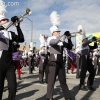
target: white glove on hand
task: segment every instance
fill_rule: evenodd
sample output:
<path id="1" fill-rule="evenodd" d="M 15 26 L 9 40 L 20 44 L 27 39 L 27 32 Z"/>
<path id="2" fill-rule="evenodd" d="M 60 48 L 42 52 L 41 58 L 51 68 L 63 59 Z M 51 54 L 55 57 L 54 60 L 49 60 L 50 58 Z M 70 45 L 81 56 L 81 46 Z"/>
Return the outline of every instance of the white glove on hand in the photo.
<path id="1" fill-rule="evenodd" d="M 65 41 L 66 37 L 67 36 L 63 35 L 60 40 L 63 42 Z"/>

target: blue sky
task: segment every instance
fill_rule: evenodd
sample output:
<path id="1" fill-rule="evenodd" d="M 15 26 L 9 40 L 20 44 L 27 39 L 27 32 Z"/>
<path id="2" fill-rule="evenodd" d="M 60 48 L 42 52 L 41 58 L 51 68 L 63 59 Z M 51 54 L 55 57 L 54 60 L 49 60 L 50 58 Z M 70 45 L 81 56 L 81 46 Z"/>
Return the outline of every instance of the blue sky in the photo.
<path id="1" fill-rule="evenodd" d="M 77 31 L 77 26 L 81 24 L 84 28 L 86 32 L 86 33 L 90 33 L 99 32 L 100 30 L 100 0 L 2 0 L 6 3 L 4 4 L 8 4 L 8 2 L 18 2 L 19 4 L 20 5 L 12 6 L 7 6 L 7 12 L 6 16 L 9 18 L 16 15 L 18 16 L 22 14 L 24 14 L 26 8 L 29 7 L 32 11 L 32 15 L 30 16 L 26 16 L 29 18 L 32 20 L 33 20 L 33 41 L 36 41 L 37 43 L 37 47 L 39 47 L 39 34 L 45 34 L 50 36 L 51 34 L 49 30 L 49 29 L 52 25 L 50 21 L 50 17 L 49 17 L 52 11 L 57 11 L 60 16 L 60 19 L 61 23 L 59 27 L 61 30 L 61 34 L 63 34 L 65 30 L 66 32 L 67 30 L 71 32 Z M 30 42 L 31 30 L 31 24 L 29 20 L 25 18 L 23 22 L 21 23 L 21 27 L 25 36 L 25 39 L 28 44 Z M 10 28 L 15 31 L 15 29 L 14 27 Z"/>

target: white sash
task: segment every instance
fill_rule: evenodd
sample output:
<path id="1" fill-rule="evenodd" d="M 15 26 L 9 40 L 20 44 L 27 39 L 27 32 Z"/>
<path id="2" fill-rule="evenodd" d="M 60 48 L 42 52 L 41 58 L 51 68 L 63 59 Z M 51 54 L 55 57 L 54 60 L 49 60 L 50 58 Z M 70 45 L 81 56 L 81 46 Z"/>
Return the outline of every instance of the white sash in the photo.
<path id="1" fill-rule="evenodd" d="M 7 31 L 3 30 L 1 31 L 0 32 L 0 50 L 8 50 L 9 46 L 9 40 L 12 40 L 11 33 Z"/>

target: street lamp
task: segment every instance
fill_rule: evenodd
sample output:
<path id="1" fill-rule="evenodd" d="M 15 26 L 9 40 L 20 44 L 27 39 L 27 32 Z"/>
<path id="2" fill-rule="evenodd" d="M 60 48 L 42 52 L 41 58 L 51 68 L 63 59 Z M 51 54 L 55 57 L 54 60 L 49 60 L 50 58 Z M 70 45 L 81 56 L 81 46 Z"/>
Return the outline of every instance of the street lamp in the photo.
<path id="1" fill-rule="evenodd" d="M 32 20 L 27 17 L 23 17 L 26 18 L 31 22 L 31 43 L 32 41 L 33 37 L 32 39 L 33 35 L 33 20 Z"/>

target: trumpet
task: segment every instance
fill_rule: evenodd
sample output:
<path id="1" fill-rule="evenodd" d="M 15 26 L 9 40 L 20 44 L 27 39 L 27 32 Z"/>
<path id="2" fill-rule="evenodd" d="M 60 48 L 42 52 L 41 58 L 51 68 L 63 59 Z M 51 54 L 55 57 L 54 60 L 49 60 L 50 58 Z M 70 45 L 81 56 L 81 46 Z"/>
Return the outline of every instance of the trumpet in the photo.
<path id="1" fill-rule="evenodd" d="M 71 34 L 70 32 L 70 37 L 76 37 L 76 34 L 81 34 L 81 32 L 72 32 Z"/>
<path id="2" fill-rule="evenodd" d="M 27 8 L 25 14 L 19 16 L 18 18 L 19 20 L 14 23 L 11 21 L 5 29 L 6 30 L 12 26 L 13 25 L 17 25 L 18 23 L 23 21 L 24 17 L 24 16 L 29 15 L 31 15 L 32 12 L 31 11 L 29 8 Z"/>
<path id="3" fill-rule="evenodd" d="M 100 42 L 100 37 L 95 39 L 97 40 L 95 41 L 93 42 Z"/>
<path id="4" fill-rule="evenodd" d="M 73 32 L 70 34 L 81 34 L 81 32 Z"/>

